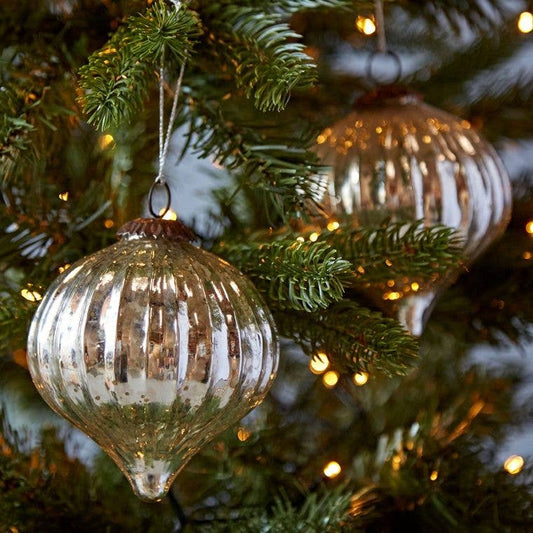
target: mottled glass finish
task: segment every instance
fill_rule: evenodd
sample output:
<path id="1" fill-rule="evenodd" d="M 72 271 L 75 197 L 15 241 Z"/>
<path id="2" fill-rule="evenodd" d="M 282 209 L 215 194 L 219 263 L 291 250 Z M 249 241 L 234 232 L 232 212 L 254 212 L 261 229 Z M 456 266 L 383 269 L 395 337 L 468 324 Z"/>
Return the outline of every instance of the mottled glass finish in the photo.
<path id="1" fill-rule="evenodd" d="M 424 220 L 426 226 L 441 224 L 457 229 L 464 242 L 464 251 L 467 261 L 474 259 L 496 238 L 502 234 L 510 219 L 511 201 L 510 183 L 506 172 L 494 149 L 475 132 L 469 123 L 423 103 L 414 95 L 405 94 L 395 97 L 379 96 L 373 100 L 357 106 L 356 111 L 319 135 L 317 150 L 323 164 L 331 166 L 331 172 L 324 176 L 321 201 L 327 218 L 335 218 L 353 227 L 379 224 L 388 216 L 393 221 L 407 221 Z M 377 296 L 381 302 L 394 307 L 400 318 L 413 334 L 420 335 L 437 293 L 457 276 L 451 275 L 419 289 L 417 294 L 396 291 L 401 296 L 393 302 L 386 302 L 383 290 Z"/>
<path id="2" fill-rule="evenodd" d="M 164 496 L 178 472 L 195 453 L 218 433 L 237 421 L 262 401 L 276 375 L 279 349 L 272 317 L 253 285 L 238 271 L 214 255 L 183 241 L 172 241 L 163 236 L 127 235 L 118 243 L 77 262 L 51 285 L 32 322 L 28 344 L 28 357 L 31 374 L 39 391 L 49 405 L 96 441 L 113 459 L 129 479 L 137 495 L 146 500 L 159 500 Z"/>

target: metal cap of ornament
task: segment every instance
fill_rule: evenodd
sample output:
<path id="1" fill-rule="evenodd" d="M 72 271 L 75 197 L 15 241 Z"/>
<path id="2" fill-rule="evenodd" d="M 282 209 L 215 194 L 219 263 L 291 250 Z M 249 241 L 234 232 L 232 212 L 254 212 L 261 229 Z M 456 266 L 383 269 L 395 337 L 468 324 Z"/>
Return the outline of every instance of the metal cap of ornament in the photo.
<path id="1" fill-rule="evenodd" d="M 123 237 L 118 243 L 78 261 L 55 280 L 44 297 L 31 325 L 28 343 L 28 361 L 32 377 L 40 393 L 52 408 L 94 439 L 113 459 L 129 479 L 137 495 L 146 500 L 158 500 L 163 497 L 177 474 L 190 458 L 217 434 L 237 421 L 262 401 L 277 372 L 279 348 L 272 317 L 252 283 L 234 268 L 216 256 L 189 243 L 191 232 L 178 221 L 139 219 L 126 224 L 118 233 Z"/>
<path id="2" fill-rule="evenodd" d="M 385 87 L 365 96 L 356 103 L 354 111 L 319 136 L 317 150 L 322 162 L 332 168 L 324 177 L 325 194 L 321 201 L 326 217 L 332 217 L 351 227 L 380 225 L 386 218 L 396 222 L 422 220 L 426 227 L 444 225 L 456 229 L 463 242 L 465 260 L 472 261 L 502 234 L 510 219 L 511 199 L 509 178 L 495 150 L 472 127 L 470 123 L 422 102 L 420 98 L 404 89 Z M 398 317 L 412 334 L 420 335 L 439 292 L 455 280 L 458 273 L 449 273 L 421 286 L 417 280 L 396 280 L 395 300 L 383 300 L 384 287 L 368 286 L 369 295 L 386 308 L 398 313 Z M 418 292 L 409 289 L 414 283 Z"/>

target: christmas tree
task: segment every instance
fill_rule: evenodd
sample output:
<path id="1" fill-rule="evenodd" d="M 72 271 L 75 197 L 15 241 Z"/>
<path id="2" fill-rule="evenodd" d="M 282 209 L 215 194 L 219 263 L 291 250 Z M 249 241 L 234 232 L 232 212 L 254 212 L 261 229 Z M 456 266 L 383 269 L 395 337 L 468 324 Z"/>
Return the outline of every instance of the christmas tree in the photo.
<path id="1" fill-rule="evenodd" d="M 38 4 L 24 1 L 1 6 L 0 160 L 3 202 L 0 211 L 0 524 L 5 531 L 63 531 L 75 525 L 79 531 L 528 531 L 532 525 L 530 412 L 533 235 L 531 163 L 532 8 L 522 1 L 391 0 L 384 3 L 340 0 L 218 2 L 50 0 Z M 174 211 L 196 232 L 190 238 L 245 273 L 265 299 L 281 339 L 279 370 L 269 394 L 253 412 L 207 442 L 207 434 L 160 503 L 140 502 L 117 466 L 88 438 L 56 414 L 41 400 L 29 374 L 26 346 L 30 321 L 56 276 L 74 276 L 73 263 L 115 243 L 117 229 L 139 216 L 172 218 Z M 497 240 L 508 221 L 506 174 L 492 146 L 500 153 L 512 181 L 513 214 L 504 236 Z M 435 292 L 439 298 L 425 329 L 411 302 L 429 312 Z M 419 197 L 413 205 L 402 204 L 403 197 L 419 187 Z M 453 184 L 457 205 L 443 183 Z"/>

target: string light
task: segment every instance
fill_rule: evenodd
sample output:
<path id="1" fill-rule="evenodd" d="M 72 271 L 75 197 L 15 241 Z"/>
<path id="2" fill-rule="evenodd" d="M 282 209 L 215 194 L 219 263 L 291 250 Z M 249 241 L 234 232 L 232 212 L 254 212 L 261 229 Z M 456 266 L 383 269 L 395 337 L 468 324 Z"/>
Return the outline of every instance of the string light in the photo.
<path id="1" fill-rule="evenodd" d="M 309 367 L 312 373 L 317 374 L 321 374 L 325 372 L 329 366 L 330 362 L 326 354 L 322 352 L 320 352 L 312 356 L 309 365 Z"/>
<path id="2" fill-rule="evenodd" d="M 369 374 L 365 372 L 359 372 L 355 374 L 354 375 L 354 382 L 357 386 L 361 386 L 365 385 L 368 381 L 369 377 Z"/>
<path id="3" fill-rule="evenodd" d="M 339 222 L 337 221 L 330 221 L 327 225 L 327 229 L 330 231 L 334 231 L 338 229 L 340 226 Z"/>
<path id="4" fill-rule="evenodd" d="M 392 291 L 391 291 L 383 294 L 383 300 L 395 301 L 396 300 L 400 299 L 402 295 L 400 292 Z"/>
<path id="5" fill-rule="evenodd" d="M 251 432 L 246 429 L 247 428 L 241 427 L 238 430 L 237 435 L 238 439 L 242 442 L 244 442 L 250 438 L 251 434 Z"/>
<path id="6" fill-rule="evenodd" d="M 115 224 L 113 220 L 111 219 L 106 219 L 104 222 L 105 229 L 106 228 L 108 229 L 112 228 Z"/>
<path id="7" fill-rule="evenodd" d="M 368 36 L 374 34 L 376 31 L 376 25 L 374 16 L 372 15 L 368 17 L 360 15 L 356 17 L 356 28 L 362 33 Z"/>
<path id="8" fill-rule="evenodd" d="M 526 260 L 530 260 L 533 256 L 533 254 L 531 252 L 525 251 L 527 252 L 524 252 L 522 257 Z"/>
<path id="9" fill-rule="evenodd" d="M 114 144 L 114 140 L 113 136 L 109 134 L 105 134 L 99 138 L 98 143 L 99 147 L 103 150 L 107 149 L 113 145 Z"/>
<path id="10" fill-rule="evenodd" d="M 335 371 L 329 371 L 324 374 L 323 379 L 323 383 L 325 387 L 329 389 L 334 388 L 337 384 L 339 380 L 339 373 Z"/>
<path id="11" fill-rule="evenodd" d="M 533 220 L 529 220 L 531 221 L 528 221 L 525 227 L 527 233 L 532 234 L 533 234 Z"/>
<path id="12" fill-rule="evenodd" d="M 160 217 L 162 215 L 163 220 L 177 220 L 177 213 L 170 208 L 165 212 L 165 208 L 162 208 L 159 212 Z"/>
<path id="13" fill-rule="evenodd" d="M 60 200 L 67 202 L 68 200 L 69 193 L 67 190 L 66 192 L 60 193 L 58 196 Z"/>
<path id="14" fill-rule="evenodd" d="M 533 30 L 533 13 L 525 11 L 520 14 L 517 24 L 519 31 L 524 34 L 529 33 Z"/>
<path id="15" fill-rule="evenodd" d="M 330 479 L 332 479 L 336 477 L 341 473 L 342 469 L 339 463 L 335 461 L 331 461 L 324 467 L 323 471 L 324 475 Z"/>
<path id="16" fill-rule="evenodd" d="M 522 456 L 516 455 L 512 455 L 504 462 L 504 468 L 509 474 L 514 475 L 520 473 L 524 465 L 524 460 Z"/>
<path id="17" fill-rule="evenodd" d="M 309 235 L 309 241 L 314 242 L 316 242 L 317 241 L 319 237 L 319 233 L 318 232 L 314 232 Z"/>
<path id="18" fill-rule="evenodd" d="M 300 243 L 306 242 L 305 241 L 305 240 L 302 236 L 298 236 L 300 237 L 297 237 L 296 241 Z"/>
<path id="19" fill-rule="evenodd" d="M 431 474 L 430 476 L 430 480 L 432 481 L 436 481 L 438 477 L 438 471 L 434 470 Z"/>
<path id="20" fill-rule="evenodd" d="M 411 289 L 415 292 L 417 292 L 419 290 L 420 286 L 417 282 L 413 282 L 412 284 L 411 282 Z"/>
<path id="21" fill-rule="evenodd" d="M 69 268 L 70 268 L 71 264 L 68 264 L 68 263 L 64 265 L 59 267 L 58 270 L 60 274 L 64 272 Z"/>
<path id="22" fill-rule="evenodd" d="M 34 290 L 24 289 L 23 288 L 20 292 L 21 296 L 28 301 L 32 302 L 36 302 L 42 300 L 42 295 L 38 292 Z"/>

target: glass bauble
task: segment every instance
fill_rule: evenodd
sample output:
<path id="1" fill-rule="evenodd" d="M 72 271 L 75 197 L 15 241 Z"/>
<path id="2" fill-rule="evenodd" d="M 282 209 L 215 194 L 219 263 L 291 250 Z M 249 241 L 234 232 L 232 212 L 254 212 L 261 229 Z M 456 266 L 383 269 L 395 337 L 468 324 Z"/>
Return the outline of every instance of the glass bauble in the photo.
<path id="1" fill-rule="evenodd" d="M 471 261 L 503 232 L 510 218 L 511 198 L 509 177 L 493 147 L 480 137 L 468 122 L 422 102 L 420 98 L 401 89 L 383 88 L 357 102 L 352 113 L 319 135 L 317 150 L 323 164 L 330 166 L 331 171 L 324 176 L 324 195 L 320 200 L 326 216 L 352 227 L 379 225 L 386 219 L 396 222 L 423 220 L 427 227 L 439 224 L 455 228 L 462 239 L 466 261 Z M 393 311 L 413 334 L 420 335 L 439 292 L 456 278 L 458 273 L 451 272 L 422 286 L 411 279 L 395 280 L 395 301 L 386 301 L 387 286 L 369 286 L 369 295 Z"/>
<path id="2" fill-rule="evenodd" d="M 36 387 L 50 406 L 95 440 L 113 459 L 129 479 L 137 495 L 146 500 L 159 500 L 165 495 L 175 477 L 191 456 L 218 433 L 234 423 L 262 401 L 277 372 L 279 348 L 272 317 L 252 283 L 233 267 L 214 255 L 188 243 L 189 231 L 180 222 L 140 219 L 126 224 L 119 233 L 123 238 L 116 244 L 78 261 L 53 282 L 43 299 L 31 325 L 28 344 L 29 367 Z"/>

